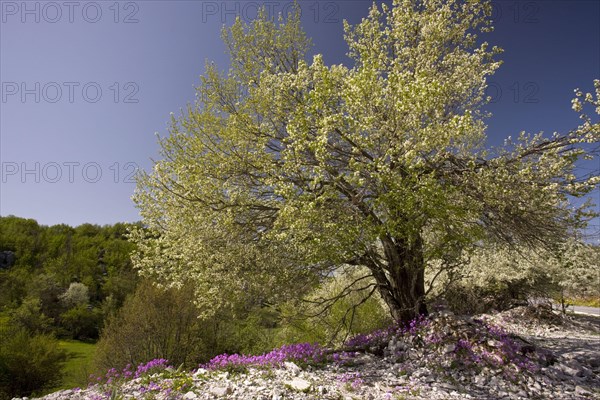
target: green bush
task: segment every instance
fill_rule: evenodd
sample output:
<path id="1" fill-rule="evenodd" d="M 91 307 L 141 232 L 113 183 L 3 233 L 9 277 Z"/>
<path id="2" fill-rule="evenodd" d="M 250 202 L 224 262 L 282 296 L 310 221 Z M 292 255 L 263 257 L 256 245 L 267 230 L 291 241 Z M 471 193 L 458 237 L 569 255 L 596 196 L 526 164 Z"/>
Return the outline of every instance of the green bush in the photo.
<path id="1" fill-rule="evenodd" d="M 102 313 L 100 309 L 88 307 L 85 303 L 65 311 L 60 317 L 61 323 L 72 339 L 80 340 L 93 339 L 97 339 L 98 337 L 99 326 L 102 320 Z"/>
<path id="2" fill-rule="evenodd" d="M 32 395 L 57 384 L 61 378 L 62 365 L 66 359 L 66 352 L 60 348 L 58 342 L 54 337 L 43 334 L 32 334 L 23 328 L 8 327 L 0 331 L 0 371 L 0 400 Z"/>
<path id="3" fill-rule="evenodd" d="M 30 297 L 26 297 L 20 306 L 12 310 L 9 310 L 10 322 L 11 324 L 22 328 L 30 332 L 39 333 L 48 333 L 51 331 L 53 320 L 44 314 L 41 309 L 42 301 L 38 298 Z"/>
<path id="4" fill-rule="evenodd" d="M 213 347 L 221 348 L 228 353 L 261 354 L 269 351 L 279 346 L 276 335 L 279 330 L 279 316 L 277 311 L 271 307 L 256 306 L 246 311 L 245 315 L 236 317 L 224 315 L 218 315 L 205 322 L 213 324 L 217 323 L 220 328 L 216 333 L 216 342 Z M 205 336 L 210 335 L 210 332 L 206 331 Z M 211 357 L 218 354 L 210 354 Z"/>
<path id="5" fill-rule="evenodd" d="M 167 359 L 174 365 L 184 364 L 188 367 L 195 367 L 204 350 L 200 332 L 202 322 L 197 317 L 199 312 L 192 301 L 192 290 L 160 289 L 147 282 L 142 282 L 132 296 L 127 299 L 119 312 L 115 315 L 108 318 L 100 335 L 94 359 L 94 366 L 97 371 L 105 371 L 111 368 L 123 369 L 127 364 L 136 365 L 157 358 Z"/>

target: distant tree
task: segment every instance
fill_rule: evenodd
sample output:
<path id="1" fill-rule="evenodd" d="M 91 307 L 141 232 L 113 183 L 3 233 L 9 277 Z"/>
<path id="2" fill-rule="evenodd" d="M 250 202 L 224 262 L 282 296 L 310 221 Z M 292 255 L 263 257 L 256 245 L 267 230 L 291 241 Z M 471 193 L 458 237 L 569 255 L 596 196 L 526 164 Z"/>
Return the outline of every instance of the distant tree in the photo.
<path id="1" fill-rule="evenodd" d="M 494 58 L 501 51 L 480 40 L 477 34 L 491 30 L 489 2 L 453 0 L 395 0 L 392 6 L 374 4 L 367 17 L 354 27 L 344 24 L 353 66 L 327 66 L 319 54 L 310 63 L 304 58 L 310 45 L 300 27 L 299 11 L 275 23 L 263 13 L 248 27 L 239 20 L 223 34 L 231 59 L 231 68 L 226 74 L 209 64 L 198 91 L 198 104 L 189 106 L 180 118 L 173 118 L 169 137 L 159 140 L 164 159 L 155 163 L 152 173 L 140 176 L 135 199 L 148 229 L 134 230 L 131 237 L 138 247 L 133 260 L 145 275 L 174 285 L 191 278 L 197 282 L 199 300 L 210 310 L 244 296 L 273 299 L 283 295 L 292 297 L 342 266 L 366 267 L 376 288 L 397 321 L 407 321 L 426 311 L 425 269 L 435 261 L 454 265 L 461 252 L 480 242 L 516 243 L 526 246 L 544 246 L 562 241 L 589 217 L 589 208 L 571 208 L 568 196 L 585 196 L 600 182 L 597 172 L 582 177 L 573 173 L 578 159 L 599 154 L 600 124 L 582 111 L 589 104 L 600 114 L 600 81 L 595 81 L 595 94 L 577 93 L 572 107 L 582 116 L 581 125 L 568 132 L 550 136 L 523 134 L 496 150 L 484 149 L 487 81 L 501 63 Z"/>
<path id="2" fill-rule="evenodd" d="M 89 298 L 89 289 L 85 284 L 77 282 L 73 282 L 65 292 L 59 296 L 61 302 L 66 308 L 70 308 L 88 304 L 90 299 Z"/>
<path id="3" fill-rule="evenodd" d="M 0 217 L 0 250 L 8 250 L 15 251 L 16 255 L 16 261 L 15 266 L 21 266 L 30 268 L 39 266 L 41 262 L 39 254 L 43 249 L 43 238 L 42 229 L 36 221 L 32 219 L 25 219 L 11 216 Z"/>
<path id="4" fill-rule="evenodd" d="M 32 333 L 47 333 L 51 332 L 51 328 L 54 321 L 43 313 L 41 309 L 41 300 L 38 298 L 32 297 L 28 297 L 23 300 L 21 305 L 17 308 L 9 311 L 10 324 L 20 327 Z"/>
<path id="5" fill-rule="evenodd" d="M 64 309 L 64 306 L 61 304 L 60 297 L 64 292 L 64 288 L 56 274 L 49 272 L 41 272 L 38 274 L 31 273 L 27 285 L 27 291 L 30 297 L 39 298 L 41 302 L 40 304 L 42 312 L 55 320 Z"/>

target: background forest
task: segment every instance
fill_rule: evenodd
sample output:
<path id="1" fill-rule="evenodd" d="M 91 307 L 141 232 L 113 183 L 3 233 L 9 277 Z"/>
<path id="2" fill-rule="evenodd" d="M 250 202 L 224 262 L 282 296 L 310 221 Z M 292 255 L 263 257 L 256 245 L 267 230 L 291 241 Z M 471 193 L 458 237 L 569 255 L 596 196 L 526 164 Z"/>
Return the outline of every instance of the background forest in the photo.
<path id="1" fill-rule="evenodd" d="M 75 355 L 90 354 L 93 350 L 90 344 L 96 341 L 106 319 L 120 308 L 127 297 L 135 290 L 138 280 L 129 260 L 129 253 L 133 247 L 125 239 L 127 224 L 119 224 L 101 227 L 96 225 L 86 224 L 73 228 L 67 225 L 41 226 L 34 220 L 9 216 L 0 218 L 0 334 L 2 345 L 0 349 L 0 399 L 12 395 L 29 394 L 42 388 L 60 385 L 63 371 L 56 365 Z M 70 371 L 74 374 L 66 384 L 80 382 L 84 379 L 78 371 Z M 68 350 L 75 350 L 78 354 L 70 354 Z M 75 364 L 80 364 L 84 360 L 78 359 Z"/>

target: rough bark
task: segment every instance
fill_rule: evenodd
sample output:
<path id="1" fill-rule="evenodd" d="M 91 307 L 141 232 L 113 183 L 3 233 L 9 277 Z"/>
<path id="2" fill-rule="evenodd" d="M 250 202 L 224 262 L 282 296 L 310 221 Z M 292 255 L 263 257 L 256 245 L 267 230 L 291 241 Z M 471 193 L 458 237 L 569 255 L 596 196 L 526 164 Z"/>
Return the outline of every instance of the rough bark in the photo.
<path id="1" fill-rule="evenodd" d="M 383 262 L 377 262 L 377 257 L 368 257 L 366 264 L 370 269 L 377 283 L 379 292 L 387 305 L 393 318 L 400 323 L 407 323 L 420 315 L 427 315 L 427 309 L 425 301 L 423 242 L 420 235 L 413 239 L 400 239 L 387 236 L 380 238 L 383 245 Z"/>

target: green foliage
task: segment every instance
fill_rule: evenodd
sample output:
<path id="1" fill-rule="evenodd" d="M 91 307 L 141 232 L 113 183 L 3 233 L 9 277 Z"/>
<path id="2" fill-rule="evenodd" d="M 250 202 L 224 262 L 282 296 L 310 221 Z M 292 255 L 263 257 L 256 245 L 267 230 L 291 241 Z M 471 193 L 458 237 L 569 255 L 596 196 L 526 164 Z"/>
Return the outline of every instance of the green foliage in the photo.
<path id="1" fill-rule="evenodd" d="M 9 399 L 13 397 L 29 396 L 42 390 L 56 385 L 61 378 L 61 368 L 66 358 L 66 352 L 59 347 L 58 341 L 51 336 L 39 334 L 33 335 L 28 331 L 21 328 L 8 328 L 0 332 L 0 340 L 2 344 L 0 348 L 0 399 Z"/>
<path id="2" fill-rule="evenodd" d="M 64 289 L 61 284 L 59 276 L 52 272 L 47 272 L 35 273 L 38 271 L 30 273 L 31 277 L 29 282 L 26 286 L 26 291 L 29 295 L 40 299 L 42 312 L 56 321 L 61 313 L 64 309 L 62 304 L 60 302 L 60 295 L 63 293 Z"/>
<path id="3" fill-rule="evenodd" d="M 485 149 L 487 82 L 501 64 L 495 57 L 502 51 L 477 36 L 491 30 L 491 4 L 481 0 L 395 0 L 391 6 L 375 4 L 357 26 L 344 25 L 352 64 L 326 66 L 321 55 L 308 58 L 308 41 L 300 26 L 299 11 L 273 22 L 263 11 L 249 26 L 239 20 L 223 33 L 231 60 L 229 72 L 222 72 L 209 63 L 198 90 L 198 103 L 189 106 L 180 117 L 173 117 L 169 136 L 160 140 L 162 157 L 149 174 L 141 174 L 134 197 L 147 228 L 134 230 L 130 238 L 137 246 L 133 260 L 144 275 L 170 286 L 194 280 L 197 299 L 206 315 L 253 300 L 275 304 L 305 295 L 340 268 L 367 268 L 394 318 L 405 322 L 426 311 L 424 273 L 433 265 L 455 263 L 465 249 L 496 242 L 532 246 L 558 244 L 591 215 L 586 205 L 575 209 L 568 204 L 569 196 L 584 196 L 600 182 L 599 176 L 578 177 L 573 173 L 578 159 L 597 155 L 600 138 L 600 124 L 584 113 L 589 106 L 600 114 L 600 81 L 594 81 L 595 93 L 577 92 L 573 104 L 583 123 L 566 133 L 551 136 L 522 134 L 497 149 Z"/>
<path id="4" fill-rule="evenodd" d="M 600 308 L 600 296 L 596 296 L 598 297 L 571 297 L 564 299 L 567 304 L 578 306 L 584 306 Z"/>
<path id="5" fill-rule="evenodd" d="M 190 368 L 196 366 L 206 349 L 202 346 L 201 321 L 197 318 L 199 313 L 192 301 L 190 288 L 180 290 L 174 289 L 160 289 L 147 282 L 140 284 L 134 294 L 126 300 L 124 305 L 116 315 L 108 318 L 97 345 L 95 360 L 95 370 L 102 371 L 112 368 L 123 369 L 127 364 L 136 365 L 153 359 L 164 358 L 177 365 L 183 364 Z"/>
<path id="6" fill-rule="evenodd" d="M 133 292 L 137 283 L 137 275 L 132 267 L 129 254 L 134 246 L 124 238 L 130 224 L 118 224 L 103 227 L 87 224 L 74 228 L 65 225 L 43 226 L 32 220 L 9 216 L 0 218 L 0 251 L 14 251 L 16 255 L 14 265 L 0 271 L 0 308 L 14 314 L 19 324 L 33 331 L 52 332 L 73 337 L 96 337 L 106 314 L 98 311 L 101 307 L 107 313 L 113 312 L 119 308 L 129 293 Z M 92 311 L 83 310 L 88 305 L 92 307 Z"/>
<path id="7" fill-rule="evenodd" d="M 391 322 L 391 317 L 382 300 L 374 289 L 374 282 L 366 270 L 348 270 L 338 276 L 328 278 L 323 285 L 307 296 L 305 301 L 291 303 L 283 307 L 284 320 L 278 332 L 278 344 L 305 342 L 329 343 L 339 345 L 347 338 L 357 334 L 370 332 L 388 326 Z"/>
<path id="8" fill-rule="evenodd" d="M 70 337 L 77 340 L 90 339 L 97 339 L 102 318 L 102 314 L 100 309 L 82 304 L 72 308 L 61 314 L 60 318 L 62 327 L 68 332 Z"/>
<path id="9" fill-rule="evenodd" d="M 10 319 L 10 324 L 16 326 L 33 333 L 48 333 L 51 331 L 52 319 L 46 316 L 41 310 L 41 302 L 40 298 L 28 297 L 23 300 L 21 305 L 17 308 L 9 311 Z"/>
<path id="10" fill-rule="evenodd" d="M 280 325 L 280 317 L 278 312 L 270 307 L 263 307 L 257 306 L 242 315 L 238 314 L 237 319 L 232 316 L 228 318 L 224 316 L 219 316 L 221 328 L 218 338 L 221 347 L 226 347 L 235 351 L 227 351 L 230 353 L 261 354 L 269 351 L 278 345 L 277 336 Z M 215 321 L 217 316 L 209 319 Z"/>
<path id="11" fill-rule="evenodd" d="M 14 264 L 6 269 L 0 269 L 0 310 L 2 317 L 0 329 L 18 333 L 17 337 L 5 342 L 6 331 L 3 335 L 1 344 L 3 357 L 2 366 L 2 389 L 5 397 L 8 390 L 32 390 L 41 391 L 85 385 L 90 371 L 89 362 L 90 354 L 89 347 L 83 356 L 70 356 L 65 365 L 65 380 L 61 383 L 59 377 L 61 368 L 54 355 L 63 353 L 60 349 L 54 352 L 55 341 L 49 336 L 38 336 L 42 333 L 51 333 L 65 338 L 96 339 L 106 316 L 112 315 L 121 307 L 126 297 L 135 290 L 138 280 L 137 275 L 132 267 L 129 254 L 134 246 L 124 238 L 131 224 L 118 224 L 102 227 L 88 224 L 75 228 L 65 225 L 43 226 L 34 221 L 12 216 L 2 216 L 0 220 L 0 251 L 14 251 L 16 255 Z M 21 388 L 11 388 L 12 382 L 17 382 Z M 73 345 L 65 347 L 71 355 Z M 26 355 L 32 359 L 31 363 L 25 362 Z M 27 386 L 23 381 L 30 381 L 32 386 Z M 32 339 L 28 342 L 24 341 L 27 335 Z"/>

